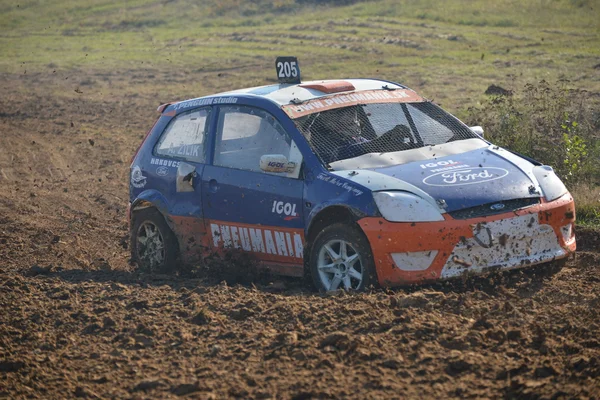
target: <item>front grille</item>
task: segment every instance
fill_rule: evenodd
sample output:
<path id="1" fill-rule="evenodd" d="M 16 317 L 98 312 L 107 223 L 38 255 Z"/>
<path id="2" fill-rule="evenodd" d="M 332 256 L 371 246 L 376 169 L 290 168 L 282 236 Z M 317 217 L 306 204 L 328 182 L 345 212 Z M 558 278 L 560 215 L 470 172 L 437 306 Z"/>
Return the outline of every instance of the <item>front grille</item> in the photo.
<path id="1" fill-rule="evenodd" d="M 513 211 L 541 203 L 539 198 L 522 198 L 520 199 L 516 199 L 504 201 L 490 203 L 478 206 L 451 212 L 448 214 L 455 219 L 467 219 L 498 214 Z M 505 206 L 499 209 L 494 209 L 493 206 L 498 204 L 502 204 Z"/>

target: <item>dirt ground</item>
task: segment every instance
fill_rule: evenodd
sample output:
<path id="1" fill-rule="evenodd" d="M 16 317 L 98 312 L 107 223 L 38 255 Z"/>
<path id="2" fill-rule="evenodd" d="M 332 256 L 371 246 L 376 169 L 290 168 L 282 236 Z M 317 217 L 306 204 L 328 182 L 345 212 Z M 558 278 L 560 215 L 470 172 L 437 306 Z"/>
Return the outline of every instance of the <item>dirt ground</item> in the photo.
<path id="1" fill-rule="evenodd" d="M 565 398 L 600 398 L 600 231 L 579 229 L 578 252 L 561 271 L 553 275 L 542 268 L 438 285 L 368 293 L 322 296 L 289 279 L 267 278 L 241 285 L 210 279 L 138 274 L 128 263 L 126 210 L 129 160 L 154 118 L 158 99 L 150 94 L 135 94 L 135 86 L 172 75 L 76 74 L 0 75 L 0 248 L 0 398 L 214 398 L 444 398 L 448 397 Z M 109 95 L 123 85 L 130 89 L 125 97 Z"/>

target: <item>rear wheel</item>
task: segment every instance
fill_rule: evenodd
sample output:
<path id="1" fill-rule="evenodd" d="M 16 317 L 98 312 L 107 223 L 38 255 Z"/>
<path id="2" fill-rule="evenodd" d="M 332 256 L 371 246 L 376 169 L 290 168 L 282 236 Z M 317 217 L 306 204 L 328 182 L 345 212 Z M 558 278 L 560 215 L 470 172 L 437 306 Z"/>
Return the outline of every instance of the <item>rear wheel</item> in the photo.
<path id="1" fill-rule="evenodd" d="M 372 253 L 368 241 L 364 235 L 357 227 L 346 224 L 336 223 L 324 229 L 317 236 L 311 248 L 309 264 L 314 285 L 321 291 L 348 290 L 362 291 L 376 283 L 376 277 Z"/>
<path id="2" fill-rule="evenodd" d="M 133 223 L 131 233 L 131 245 L 132 257 L 137 263 L 139 269 L 146 272 L 158 272 L 163 273 L 173 271 L 176 263 L 178 252 L 178 248 L 177 241 L 173 233 L 166 223 L 162 215 L 155 208 L 148 208 L 135 212 L 133 219 Z"/>

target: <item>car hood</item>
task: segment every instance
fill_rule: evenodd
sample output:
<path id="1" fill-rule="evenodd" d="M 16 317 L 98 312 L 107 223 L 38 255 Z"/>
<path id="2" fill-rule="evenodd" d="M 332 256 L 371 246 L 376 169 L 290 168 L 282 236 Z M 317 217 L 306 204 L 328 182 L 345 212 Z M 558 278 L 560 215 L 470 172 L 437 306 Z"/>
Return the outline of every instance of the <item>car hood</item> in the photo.
<path id="1" fill-rule="evenodd" d="M 540 197 L 540 188 L 532 172 L 533 164 L 511 153 L 496 146 L 490 146 L 475 150 L 443 157 L 417 161 L 399 165 L 360 170 L 353 176 L 346 171 L 338 171 L 334 173 L 357 182 L 373 191 L 388 190 L 402 190 L 409 191 L 436 203 L 442 209 L 449 212 L 491 203 L 523 198 Z"/>

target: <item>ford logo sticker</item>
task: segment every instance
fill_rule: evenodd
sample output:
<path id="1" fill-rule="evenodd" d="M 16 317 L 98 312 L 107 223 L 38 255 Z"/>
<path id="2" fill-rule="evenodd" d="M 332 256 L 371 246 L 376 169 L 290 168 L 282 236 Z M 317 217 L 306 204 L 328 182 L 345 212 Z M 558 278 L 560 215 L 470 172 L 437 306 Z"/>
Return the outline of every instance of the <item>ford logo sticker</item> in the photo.
<path id="1" fill-rule="evenodd" d="M 156 172 L 158 176 L 166 176 L 168 173 L 169 172 L 167 167 L 163 166 L 161 166 L 157 168 Z"/>
<path id="2" fill-rule="evenodd" d="M 503 178 L 510 173 L 506 169 L 495 167 L 474 167 L 468 168 L 440 172 L 430 175 L 423 180 L 423 183 L 430 186 L 457 186 L 483 183 Z"/>
<path id="3" fill-rule="evenodd" d="M 505 207 L 506 206 L 502 203 L 498 203 L 490 206 L 490 208 L 492 211 L 496 211 L 503 210 Z"/>

